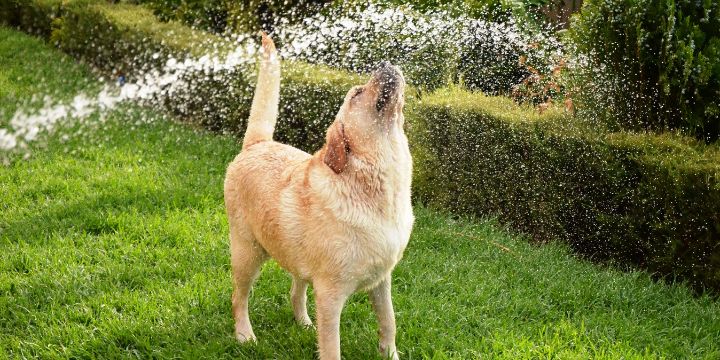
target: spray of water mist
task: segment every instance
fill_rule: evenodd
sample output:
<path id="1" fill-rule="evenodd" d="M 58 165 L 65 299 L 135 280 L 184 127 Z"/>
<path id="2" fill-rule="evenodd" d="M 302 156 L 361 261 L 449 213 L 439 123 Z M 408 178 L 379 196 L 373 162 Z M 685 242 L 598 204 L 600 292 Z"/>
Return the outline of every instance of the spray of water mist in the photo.
<path id="1" fill-rule="evenodd" d="M 107 112 L 112 110 L 120 103 L 130 101 L 152 106 L 161 104 L 165 99 L 185 94 L 191 89 L 193 80 L 199 75 L 210 76 L 211 74 L 217 76 L 253 63 L 256 49 L 245 37 L 236 37 L 238 46 L 223 56 L 207 54 L 197 58 L 188 57 L 184 59 L 169 58 L 161 68 L 149 70 L 129 77 L 134 79 L 126 83 L 120 79 L 116 82 L 103 85 L 100 91 L 94 93 L 84 92 L 77 94 L 70 102 L 61 102 L 49 96 L 43 96 L 42 106 L 38 109 L 33 109 L 29 106 L 24 106 L 17 110 L 11 118 L 6 128 L 0 128 L 0 153 L 19 153 L 27 157 L 32 143 L 59 128 L 82 125 L 94 118 L 91 114 L 100 114 L 98 119 L 102 120 Z"/>
<path id="2" fill-rule="evenodd" d="M 464 75 L 484 79 L 487 83 L 496 82 L 491 88 L 500 88 L 508 86 L 497 82 L 508 80 L 482 71 L 503 62 L 515 64 L 520 53 L 540 58 L 562 57 L 562 48 L 556 38 L 538 33 L 531 35 L 521 30 L 512 19 L 504 23 L 494 23 L 462 16 L 451 16 L 445 11 L 421 13 L 408 7 L 392 9 L 371 5 L 365 8 L 337 9 L 315 15 L 291 25 L 286 19 L 277 19 L 274 35 L 282 46 L 280 53 L 283 58 L 325 64 L 358 72 L 369 71 L 379 60 L 389 60 L 403 67 L 411 84 L 421 87 L 436 80 L 438 63 L 446 69 L 473 62 L 475 73 Z M 160 105 L 170 98 L 177 102 L 185 97 L 192 97 L 196 81 L 212 77 L 214 81 L 228 82 L 240 72 L 251 77 L 257 47 L 253 34 L 234 34 L 222 40 L 235 44 L 234 49 L 224 54 L 212 53 L 194 58 L 168 58 L 162 67 L 128 75 L 128 83 L 107 83 L 97 93 L 85 92 L 78 94 L 69 102 L 60 102 L 46 95 L 41 108 L 32 110 L 29 106 L 23 106 L 14 113 L 5 128 L 0 128 L 0 153 L 6 163 L 12 154 L 28 156 L 33 143 L 60 128 L 104 119 L 104 114 L 123 102 L 131 101 L 147 105 Z M 136 64 L 135 69 L 143 69 L 147 64 Z M 468 57 L 469 49 L 474 50 L 475 57 Z M 89 116 L 100 113 L 99 117 Z"/>

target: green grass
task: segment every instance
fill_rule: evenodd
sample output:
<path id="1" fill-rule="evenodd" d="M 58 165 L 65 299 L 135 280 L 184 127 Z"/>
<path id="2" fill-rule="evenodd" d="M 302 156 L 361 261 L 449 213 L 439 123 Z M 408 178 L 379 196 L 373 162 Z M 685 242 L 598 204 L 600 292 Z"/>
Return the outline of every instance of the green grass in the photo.
<path id="1" fill-rule="evenodd" d="M 30 101 L 34 95 L 50 95 L 60 100 L 66 100 L 73 97 L 76 93 L 94 83 L 88 75 L 88 70 L 74 64 L 74 60 L 66 56 L 59 56 L 58 52 L 50 48 L 40 40 L 17 36 L 16 32 L 0 27 L 0 80 L 0 126 L 5 125 L 20 104 Z M 39 97 L 35 103 L 43 100 Z"/>
<path id="2" fill-rule="evenodd" d="M 238 140 L 175 124 L 146 109 L 126 105 L 108 116 L 107 122 L 88 135 L 75 136 L 66 142 L 51 138 L 46 149 L 34 151 L 31 159 L 0 168 L 0 357 L 77 358 L 311 358 L 316 351 L 314 331 L 295 326 L 288 298 L 290 279 L 275 263 L 267 263 L 251 297 L 251 317 L 259 342 L 253 345 L 238 345 L 233 339 L 230 306 L 231 284 L 222 188 L 225 166 L 239 150 Z M 398 346 L 404 358 L 504 358 L 621 359 L 644 358 L 720 358 L 720 302 L 708 297 L 694 297 L 685 286 L 657 284 L 642 272 L 623 273 L 575 259 L 566 247 L 554 244 L 535 246 L 487 221 L 460 220 L 417 206 L 417 223 L 407 252 L 394 274 L 394 298 L 398 327 Z M 0 78 L 6 79 L 5 87 L 42 90 L 11 75 L 22 71 L 38 53 L 47 60 L 34 64 L 26 75 L 46 74 L 48 90 L 71 91 L 66 81 L 82 83 L 88 76 L 87 70 L 25 35 L 0 29 Z M 343 355 L 350 360 L 376 357 L 377 327 L 366 297 L 361 294 L 350 298 L 341 322 Z M 22 52 L 22 62 L 11 56 Z"/>

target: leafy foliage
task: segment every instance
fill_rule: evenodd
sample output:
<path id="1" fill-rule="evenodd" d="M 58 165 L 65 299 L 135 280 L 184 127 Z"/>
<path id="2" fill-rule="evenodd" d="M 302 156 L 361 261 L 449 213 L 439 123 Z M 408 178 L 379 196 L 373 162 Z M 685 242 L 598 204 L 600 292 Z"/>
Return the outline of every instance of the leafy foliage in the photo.
<path id="1" fill-rule="evenodd" d="M 537 52 L 526 45 L 538 40 L 522 32 L 522 25 L 511 21 L 511 11 L 495 1 L 462 1 L 445 4 L 409 1 L 337 2 L 328 6 L 323 0 L 306 0 L 290 2 L 269 1 L 229 2 L 225 3 L 215 0 L 212 5 L 226 9 L 228 30 L 243 33 L 254 33 L 261 28 L 272 32 L 279 43 L 293 45 L 288 53 L 295 58 L 362 73 L 368 71 L 381 61 L 390 61 L 403 67 L 411 83 L 417 87 L 431 90 L 448 84 L 461 82 L 469 88 L 495 94 L 507 92 L 529 74 L 518 63 L 519 55 Z M 223 30 L 205 26 L 209 21 L 192 19 L 204 10 L 190 12 L 187 17 L 183 5 L 171 6 L 177 0 L 150 0 L 149 4 L 163 20 L 176 20 L 218 32 Z M 210 6 L 197 1 L 198 8 L 206 9 Z"/>
<path id="2" fill-rule="evenodd" d="M 3 24 L 21 29 L 26 32 L 45 37 L 50 36 L 52 19 L 59 16 L 62 0 L 5 0 L 0 2 L 0 24 Z"/>
<path id="3" fill-rule="evenodd" d="M 510 14 L 510 9 L 508 5 L 501 0 L 456 0 L 452 1 L 438 0 L 380 0 L 374 2 L 396 5 L 410 5 L 417 10 L 422 11 L 430 11 L 440 9 L 446 9 L 455 15 L 468 15 L 474 18 L 490 20 L 506 20 Z"/>
<path id="4" fill-rule="evenodd" d="M 499 220 L 530 234 L 540 241 L 559 239 L 567 242 L 577 251 L 596 259 L 614 259 L 622 263 L 640 265 L 659 275 L 688 280 L 699 288 L 720 288 L 720 187 L 720 151 L 679 137 L 623 134 L 603 135 L 575 126 L 561 113 L 552 110 L 540 115 L 531 110 L 519 108 L 507 99 L 471 94 L 458 90 L 447 90 L 423 98 L 421 102 L 412 104 L 412 130 L 416 168 L 413 191 L 422 201 L 435 206 L 478 215 L 499 214 Z"/>
<path id="5" fill-rule="evenodd" d="M 324 4 L 326 4 L 331 0 L 249 0 L 243 1 L 221 0 L 137 0 L 137 2 L 146 4 L 153 9 L 155 14 L 164 21 L 179 21 L 189 25 L 216 33 L 231 32 L 253 32 L 263 29 L 270 32 L 275 18 L 282 18 L 287 21 L 294 22 L 300 20 L 305 16 L 312 14 L 320 10 Z"/>
<path id="6" fill-rule="evenodd" d="M 578 83 L 586 99 L 584 103 L 591 115 L 630 129 L 681 129 L 705 141 L 716 141 L 720 136 L 720 42 L 720 2 L 712 0 L 588 0 L 584 4 L 582 11 L 575 19 L 569 36 L 582 54 L 586 55 L 592 66 L 590 71 Z"/>
<path id="7" fill-rule="evenodd" d="M 212 31 L 217 33 L 225 31 L 228 24 L 228 17 L 229 13 L 228 8 L 229 1 L 207 0 L 145 0 L 144 2 L 150 6 L 161 20 L 166 21 L 176 20 L 195 27 Z"/>
<path id="8" fill-rule="evenodd" d="M 391 7 L 387 5 L 363 5 L 351 4 L 344 7 L 338 7 L 305 19 L 303 23 L 280 29 L 277 34 L 286 46 L 285 55 L 313 63 L 320 63 L 361 73 L 369 71 L 381 61 L 386 60 L 402 67 L 410 84 L 421 90 L 431 90 L 453 83 L 461 83 L 471 89 L 494 93 L 509 93 L 512 86 L 521 81 L 528 74 L 518 61 L 521 55 L 532 55 L 533 61 L 543 57 L 552 51 L 553 39 L 546 39 L 548 47 L 541 49 L 529 45 L 540 42 L 541 36 L 526 33 L 515 23 L 511 21 L 502 23 L 472 18 L 465 15 L 453 15 L 453 9 L 438 9 L 422 12 L 410 7 Z"/>

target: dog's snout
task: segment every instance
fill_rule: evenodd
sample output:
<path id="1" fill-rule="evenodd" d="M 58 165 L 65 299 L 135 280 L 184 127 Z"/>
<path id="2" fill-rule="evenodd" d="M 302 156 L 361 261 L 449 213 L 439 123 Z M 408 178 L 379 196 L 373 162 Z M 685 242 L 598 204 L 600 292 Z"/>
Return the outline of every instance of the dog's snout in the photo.
<path id="1" fill-rule="evenodd" d="M 384 61 L 380 62 L 377 68 L 379 70 L 385 69 L 392 68 L 392 64 L 388 61 Z"/>
<path id="2" fill-rule="evenodd" d="M 393 83 L 398 81 L 402 76 L 398 68 L 393 65 L 388 61 L 382 61 L 377 67 L 375 71 L 375 75 L 381 84 L 388 83 Z"/>
<path id="3" fill-rule="evenodd" d="M 375 72 L 374 76 L 380 88 L 380 93 L 377 100 L 376 107 L 377 111 L 382 111 L 386 106 L 389 101 L 395 94 L 399 86 L 398 85 L 403 81 L 401 73 L 398 68 L 394 66 L 388 61 L 383 61 L 378 66 Z"/>

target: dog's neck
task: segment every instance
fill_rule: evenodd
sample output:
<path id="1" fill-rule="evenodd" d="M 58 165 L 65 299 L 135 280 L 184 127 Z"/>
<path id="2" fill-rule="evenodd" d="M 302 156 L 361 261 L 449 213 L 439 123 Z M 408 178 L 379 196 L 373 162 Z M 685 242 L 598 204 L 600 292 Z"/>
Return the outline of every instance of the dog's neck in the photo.
<path id="1" fill-rule="evenodd" d="M 402 125 L 396 122 L 392 122 L 388 124 L 377 124 L 371 127 L 371 130 L 365 130 L 361 133 L 353 133 L 349 138 L 349 149 L 354 155 L 371 162 L 375 158 L 383 157 L 387 153 L 393 151 L 399 141 L 406 138 L 404 132 Z"/>
<path id="2" fill-rule="evenodd" d="M 353 191 L 352 198 L 363 203 L 381 213 L 392 215 L 410 193 L 411 161 L 407 140 L 402 129 L 387 136 L 378 136 L 370 151 L 369 147 L 363 152 L 350 153 L 348 165 L 342 175 L 349 190 Z"/>

